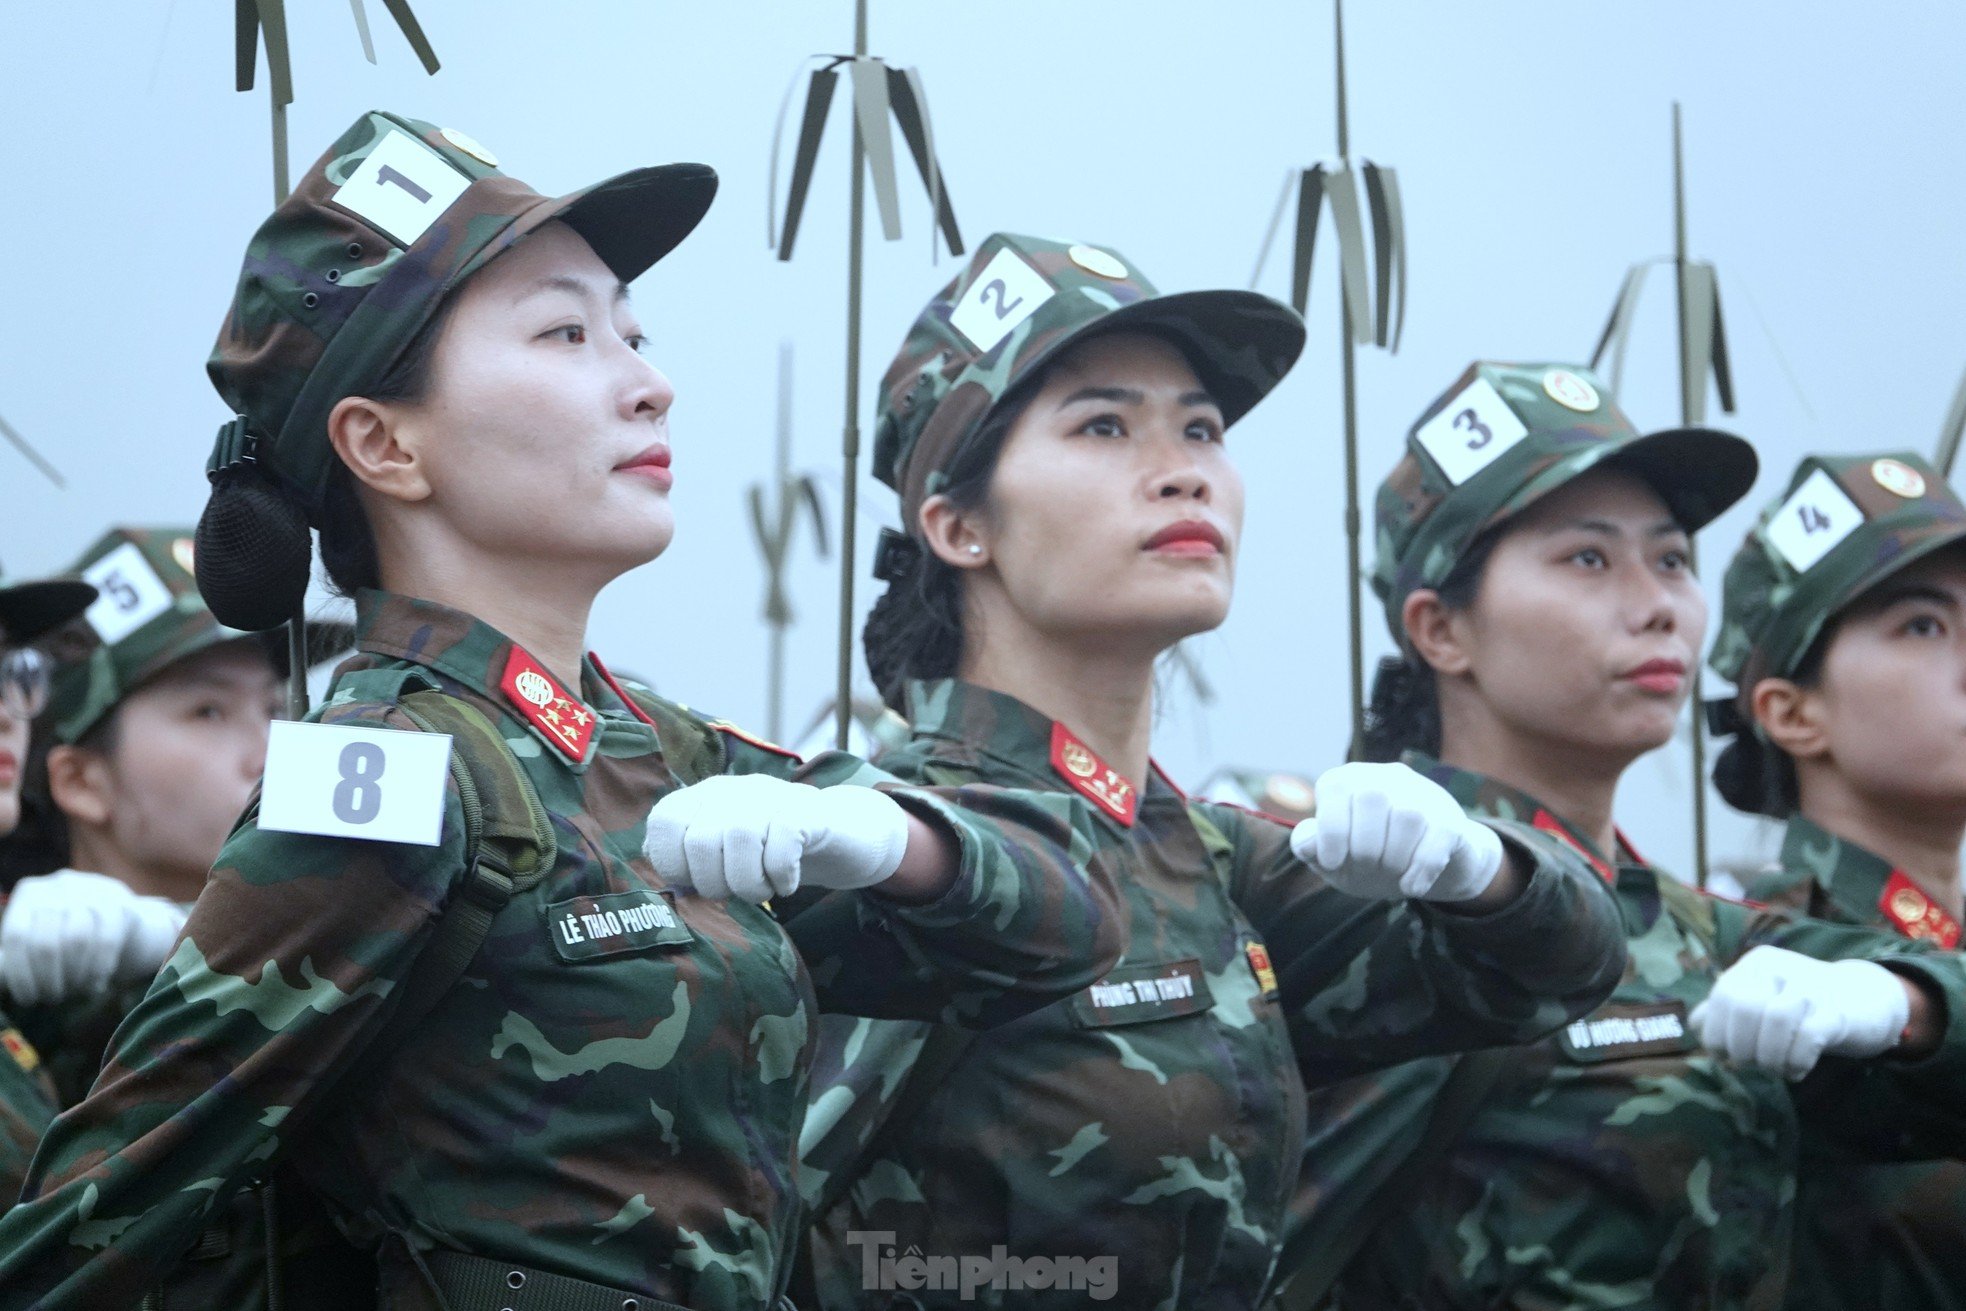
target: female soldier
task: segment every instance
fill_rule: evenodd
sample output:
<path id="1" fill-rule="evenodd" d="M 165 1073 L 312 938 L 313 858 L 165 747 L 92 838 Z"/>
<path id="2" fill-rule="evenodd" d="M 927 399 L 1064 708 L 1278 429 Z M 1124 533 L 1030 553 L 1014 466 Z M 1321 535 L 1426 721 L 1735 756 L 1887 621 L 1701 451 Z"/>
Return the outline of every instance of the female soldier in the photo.
<path id="1" fill-rule="evenodd" d="M 28 643 L 83 610 L 96 597 L 94 588 L 76 581 L 50 581 L 0 588 L 0 838 L 13 831 L 20 816 L 20 784 L 32 720 L 45 705 L 50 685 L 46 658 Z M 36 1052 L 5 1013 L 0 1013 L 0 1198 L 16 1196 L 36 1145 L 58 1110 L 56 1092 Z M 0 938 L 0 969 L 6 964 L 10 949 Z"/>
<path id="2" fill-rule="evenodd" d="M 1296 360 L 1304 328 L 1289 308 L 1248 292 L 1159 295 L 1137 268 L 1105 248 L 998 234 L 918 318 L 883 384 L 874 469 L 900 493 L 906 534 L 884 537 L 881 572 L 890 584 L 865 628 L 869 666 L 886 699 L 913 721 L 913 739 L 882 757 L 904 779 L 955 786 L 980 782 L 1081 794 L 1099 807 L 1098 854 L 1122 890 L 1126 942 L 1118 968 L 1084 992 L 984 1035 L 828 1018 L 804 1157 L 824 1208 L 816 1262 L 824 1306 L 968 1304 L 1253 1307 L 1269 1273 L 1302 1126 L 1303 1094 L 1283 1016 L 1299 1009 L 1310 1032 L 1304 1063 L 1328 1078 L 1423 1053 L 1536 1037 L 1602 999 L 1622 958 L 1612 905 L 1581 860 L 1523 826 L 1468 821 L 1442 791 L 1400 766 L 1344 766 L 1320 780 L 1319 868 L 1345 872 L 1347 897 L 1291 854 L 1289 826 L 1247 812 L 1185 799 L 1148 760 L 1155 661 L 1176 643 L 1226 618 L 1240 536 L 1243 490 L 1223 437 Z M 866 1120 L 885 1097 L 890 1119 L 876 1131 Z"/>
<path id="3" fill-rule="evenodd" d="M 1708 430 L 1638 434 L 1583 368 L 1478 363 L 1410 430 L 1407 454 L 1380 490 L 1377 586 L 1403 654 L 1381 667 L 1368 734 L 1369 754 L 1407 759 L 1478 813 L 1519 817 L 1572 843 L 1618 892 L 1631 964 L 1608 1005 L 1536 1046 L 1417 1064 L 1313 1096 L 1300 1229 L 1286 1248 L 1284 1307 L 1310 1306 L 1333 1271 L 1341 1307 L 1768 1307 L 1777 1299 L 1785 1268 L 1798 1125 L 1788 1089 L 1777 1074 L 1698 1049 L 1696 1030 L 1747 1060 L 1780 1016 L 1731 1001 L 1725 1015 L 1702 1017 L 1719 972 L 1758 944 L 1778 943 L 1827 960 L 1828 987 L 1811 984 L 1823 1049 L 1859 1059 L 1894 1053 L 1881 1072 L 1908 1085 L 1957 1073 L 1959 977 L 1956 963 L 1864 931 L 1796 921 L 1696 893 L 1645 862 L 1612 823 L 1618 779 L 1635 758 L 1670 741 L 1705 630 L 1705 603 L 1689 567 L 1689 535 L 1748 490 L 1757 464 L 1744 441 Z"/>
<path id="4" fill-rule="evenodd" d="M 1737 808 L 1787 821 L 1779 864 L 1748 882 L 1749 895 L 1823 920 L 1868 926 L 1957 950 L 1961 945 L 1960 847 L 1966 838 L 1966 539 L 1966 511 L 1940 474 L 1914 453 L 1806 458 L 1746 539 L 1725 576 L 1722 628 L 1710 664 L 1739 690 L 1711 708 L 1718 727 L 1736 736 L 1716 759 L 1715 786 Z M 1966 1164 L 1953 1160 L 1882 1165 L 1863 1159 L 1879 1145 L 1806 1135 L 1796 1202 L 1798 1232 L 1786 1305 L 1795 1308 L 1936 1308 L 1966 1306 Z M 1847 1129 L 1872 1129 L 1890 1155 L 1921 1112 L 1878 1103 Z"/>
<path id="5" fill-rule="evenodd" d="M 1110 886 L 1073 870 L 1055 844 L 1072 841 L 1070 809 L 996 790 L 965 794 L 962 812 L 923 792 L 798 784 L 884 778 L 841 756 L 809 768 L 616 680 L 581 650 L 590 604 L 604 583 L 660 553 L 671 537 L 669 383 L 645 361 L 624 286 L 684 239 L 711 202 L 716 177 L 699 164 L 644 168 L 555 201 L 498 172 L 488 152 L 460 132 L 373 112 L 343 134 L 256 234 L 209 372 L 240 417 L 221 431 L 200 576 L 234 586 L 218 617 L 273 588 L 282 614 L 304 589 L 307 549 L 281 556 L 278 513 L 310 515 L 335 584 L 356 594 L 359 654 L 341 668 L 317 721 L 275 733 L 261 799 L 226 845 L 173 954 L 123 1028 L 93 1092 L 50 1130 L 19 1206 L 0 1222 L 0 1303 L 56 1308 L 127 1304 L 182 1254 L 215 1206 L 284 1149 L 351 1238 L 378 1254 L 384 1307 L 768 1307 L 792 1236 L 794 1143 L 804 1106 L 813 981 L 831 1003 L 990 1024 L 1085 986 L 1112 962 L 1117 934 Z M 809 950 L 813 975 L 765 911 L 677 889 L 798 885 L 867 889 Z"/>

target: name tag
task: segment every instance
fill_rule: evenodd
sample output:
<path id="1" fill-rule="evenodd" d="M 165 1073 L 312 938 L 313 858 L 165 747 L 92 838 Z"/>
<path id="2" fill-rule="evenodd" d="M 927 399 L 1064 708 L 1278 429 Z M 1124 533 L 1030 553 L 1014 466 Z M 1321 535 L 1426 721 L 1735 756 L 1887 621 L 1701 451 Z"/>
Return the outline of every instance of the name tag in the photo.
<path id="1" fill-rule="evenodd" d="M 1164 964 L 1124 967 L 1114 971 L 1070 1000 L 1075 1019 L 1085 1028 L 1110 1027 L 1165 1019 L 1207 1011 L 1212 1005 L 1212 996 L 1198 959 L 1190 959 Z"/>
<path id="2" fill-rule="evenodd" d="M 1691 1050 L 1695 1044 L 1686 1022 L 1687 1009 L 1683 1002 L 1673 1001 L 1650 1004 L 1608 1005 L 1558 1032 L 1558 1044 L 1573 1061 L 1589 1063 L 1655 1055 L 1671 1055 Z"/>
<path id="3" fill-rule="evenodd" d="M 549 932 L 555 951 L 564 961 L 575 962 L 692 941 L 693 934 L 672 905 L 671 894 L 653 889 L 570 899 L 549 906 Z"/>

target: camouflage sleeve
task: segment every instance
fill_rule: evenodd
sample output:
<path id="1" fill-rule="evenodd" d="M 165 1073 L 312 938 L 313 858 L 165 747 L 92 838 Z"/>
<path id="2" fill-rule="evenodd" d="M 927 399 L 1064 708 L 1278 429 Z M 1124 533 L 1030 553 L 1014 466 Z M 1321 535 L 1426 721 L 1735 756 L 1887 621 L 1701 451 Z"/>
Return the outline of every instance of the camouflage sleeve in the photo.
<path id="1" fill-rule="evenodd" d="M 0 1014 L 0 1200 L 1 1210 L 19 1193 L 37 1144 L 55 1118 L 58 1108 L 56 1091 L 36 1049 L 4 1014 Z"/>
<path id="2" fill-rule="evenodd" d="M 857 1172 L 864 1153 L 891 1117 L 900 1093 L 936 1026 L 914 1021 L 881 1020 L 841 1014 L 821 1014 L 817 1024 L 818 1039 L 810 1086 L 810 1101 L 799 1144 L 799 1186 L 805 1206 L 814 1208 L 832 1176 L 843 1169 Z"/>
<path id="3" fill-rule="evenodd" d="M 1267 941 L 1306 1081 L 1317 1086 L 1428 1055 L 1534 1041 L 1597 1006 L 1616 985 L 1626 963 L 1625 941 L 1617 905 L 1603 882 L 1569 848 L 1528 826 L 1490 820 L 1533 871 L 1522 893 L 1509 905 L 1484 915 L 1463 915 L 1421 902 L 1365 902 L 1336 891 L 1294 857 L 1284 824 L 1229 807 L 1202 804 L 1195 807 L 1231 840 L 1231 893 Z"/>
<path id="4" fill-rule="evenodd" d="M 80 1308 L 131 1305 L 186 1249 L 209 1214 L 268 1160 L 321 1103 L 331 1076 L 351 1063 L 387 1016 L 389 999 L 425 941 L 464 862 L 461 809 L 454 788 L 447 799 L 443 844 L 430 848 L 261 831 L 252 810 L 226 845 L 172 955 L 123 1026 L 88 1098 L 56 1120 L 37 1154 L 19 1205 L 0 1220 L 0 1284 L 7 1307 Z M 378 706 L 365 722 L 400 728 Z"/>
<path id="5" fill-rule="evenodd" d="M 801 766 L 734 739 L 730 772 L 755 772 L 760 768 L 819 786 L 879 786 L 918 817 L 950 833 L 961 851 L 957 876 L 945 894 L 926 904 L 903 904 L 874 890 L 826 895 L 784 921 L 811 971 L 822 1010 L 892 1019 L 928 1020 L 982 1029 L 1005 1022 L 1086 988 L 1109 972 L 1121 950 L 1121 925 L 1111 870 L 1092 859 L 1092 818 L 1082 802 L 1070 795 L 981 785 L 912 787 L 852 756 L 830 751 Z"/>
<path id="6" fill-rule="evenodd" d="M 1888 1159 L 1966 1156 L 1966 956 L 1887 930 L 1792 916 L 1780 910 L 1711 898 L 1721 958 L 1729 965 L 1757 945 L 1773 945 L 1824 960 L 1868 959 L 1921 983 L 1943 1014 L 1940 1042 L 1933 1052 L 1915 1060 L 1890 1057 L 1858 1062 L 1826 1058 L 1797 1099 L 1811 1123 L 1871 1155 Z"/>

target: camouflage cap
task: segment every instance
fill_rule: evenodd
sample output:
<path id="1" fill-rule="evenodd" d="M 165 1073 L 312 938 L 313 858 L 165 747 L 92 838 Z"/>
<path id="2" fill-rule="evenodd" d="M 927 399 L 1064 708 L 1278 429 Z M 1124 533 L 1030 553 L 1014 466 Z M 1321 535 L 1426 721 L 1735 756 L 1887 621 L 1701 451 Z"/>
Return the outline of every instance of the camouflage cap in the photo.
<path id="1" fill-rule="evenodd" d="M 967 267 L 926 306 L 908 332 L 881 385 L 875 429 L 872 472 L 902 495 L 903 523 L 910 534 L 918 532 L 917 511 L 999 400 L 1067 347 L 1093 333 L 1146 328 L 1176 339 L 1231 425 L 1248 412 L 1291 369 L 1305 341 L 1302 319 L 1285 304 L 1252 292 L 1225 290 L 1164 295 L 1130 262 L 1106 248 L 997 232 L 980 244 Z"/>
<path id="2" fill-rule="evenodd" d="M 111 712 L 124 697 L 176 661 L 220 643 L 249 639 L 259 643 L 282 675 L 288 663 L 282 634 L 253 634 L 222 626 L 206 607 L 194 582 L 193 530 L 180 527 L 119 527 L 110 529 L 81 556 L 69 572 L 82 578 L 98 596 L 81 616 L 42 640 L 54 662 L 49 711 L 57 741 L 74 744 Z M 346 647 L 353 630 L 344 624 L 310 626 L 310 632 L 325 640 L 317 650 Z"/>
<path id="3" fill-rule="evenodd" d="M 216 471 L 250 455 L 311 513 L 317 512 L 333 459 L 324 422 L 334 403 L 378 382 L 452 289 L 490 259 L 548 220 L 561 219 L 581 235 L 619 278 L 630 282 L 674 248 L 698 224 L 716 192 L 716 174 L 704 164 L 676 164 L 637 169 L 560 198 L 549 198 L 500 171 L 487 149 L 460 132 L 379 110 L 363 116 L 320 158 L 252 237 L 234 299 L 207 367 L 219 395 L 245 420 L 223 428 L 209 467 Z"/>
<path id="4" fill-rule="evenodd" d="M 1730 564 L 1724 580 L 1720 632 L 1708 662 L 1715 673 L 1737 685 L 1736 705 L 1746 715 L 1748 698 L 1761 678 L 1791 676 L 1831 618 L 1875 585 L 1919 559 L 1966 537 L 1966 507 L 1939 473 L 1918 454 L 1902 451 L 1878 454 L 1806 457 L 1798 465 L 1783 496 L 1764 511 Z"/>
<path id="5" fill-rule="evenodd" d="M 1754 451 L 1744 439 L 1716 430 L 1684 427 L 1642 435 L 1616 405 L 1602 382 L 1584 365 L 1514 364 L 1479 361 L 1472 365 L 1409 429 L 1406 453 L 1379 488 L 1376 505 L 1377 553 L 1371 583 L 1383 602 L 1392 636 L 1403 643 L 1402 603 L 1415 590 L 1440 586 L 1478 535 L 1593 468 L 1610 463 L 1654 487 L 1689 533 L 1707 524 L 1749 491 L 1759 466 Z"/>

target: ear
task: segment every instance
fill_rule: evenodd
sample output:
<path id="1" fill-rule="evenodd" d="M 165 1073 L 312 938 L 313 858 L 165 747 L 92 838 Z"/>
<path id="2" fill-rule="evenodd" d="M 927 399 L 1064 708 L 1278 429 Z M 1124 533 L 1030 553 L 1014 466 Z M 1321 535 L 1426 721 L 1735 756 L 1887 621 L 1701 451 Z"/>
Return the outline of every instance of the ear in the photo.
<path id="1" fill-rule="evenodd" d="M 978 513 L 962 511 L 947 495 L 938 494 L 930 497 L 924 502 L 919 513 L 919 523 L 928 549 L 946 564 L 959 569 L 979 569 L 991 560 L 991 546 Z"/>
<path id="2" fill-rule="evenodd" d="M 405 502 L 423 501 L 431 495 L 431 488 L 419 450 L 421 434 L 408 407 L 397 403 L 376 401 L 352 395 L 337 403 L 327 419 L 328 435 L 336 453 L 361 484 L 386 497 Z"/>
<path id="3" fill-rule="evenodd" d="M 1830 745 L 1820 696 L 1785 678 L 1766 678 L 1756 684 L 1749 698 L 1754 717 L 1770 742 L 1796 760 L 1819 758 L 1828 754 Z"/>
<path id="4" fill-rule="evenodd" d="M 90 826 L 102 826 L 108 823 L 115 802 L 114 785 L 106 758 L 94 751 L 62 743 L 51 748 L 46 759 L 50 796 L 56 806 L 72 823 Z"/>
<path id="5" fill-rule="evenodd" d="M 1451 676 L 1465 673 L 1471 667 L 1472 659 L 1460 615 L 1442 604 L 1437 590 L 1423 588 L 1410 593 L 1402 604 L 1401 619 L 1408 641 L 1419 656 L 1438 673 Z"/>

